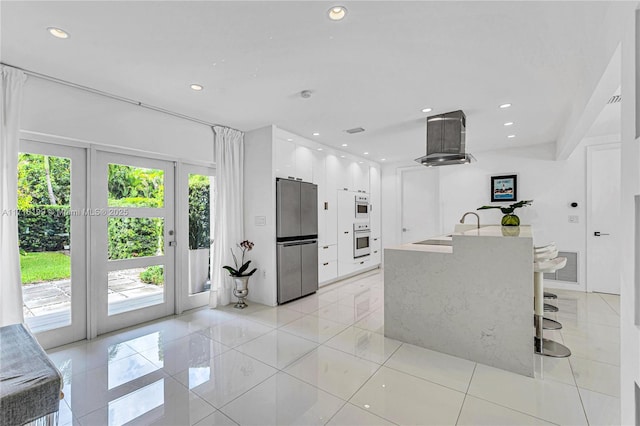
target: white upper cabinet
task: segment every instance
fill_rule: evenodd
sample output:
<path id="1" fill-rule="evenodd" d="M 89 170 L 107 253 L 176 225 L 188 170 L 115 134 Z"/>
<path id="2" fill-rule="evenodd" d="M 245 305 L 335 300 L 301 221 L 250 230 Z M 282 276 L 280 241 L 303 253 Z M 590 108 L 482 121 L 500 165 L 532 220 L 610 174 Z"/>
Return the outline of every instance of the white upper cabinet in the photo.
<path id="1" fill-rule="evenodd" d="M 274 151 L 275 156 L 274 161 L 274 170 L 276 177 L 280 177 L 306 181 L 307 182 L 313 182 L 313 153 L 310 148 L 303 146 L 297 145 L 293 142 L 284 139 L 280 137 L 276 137 L 274 141 L 275 146 Z"/>
<path id="2" fill-rule="evenodd" d="M 369 165 L 356 161 L 351 163 L 351 174 L 352 188 L 349 189 L 356 192 L 364 192 L 369 193 L 370 189 L 369 188 Z"/>
<path id="3" fill-rule="evenodd" d="M 380 192 L 381 182 L 380 169 L 372 165 L 369 170 L 370 194 L 369 201 L 371 205 L 370 219 L 371 233 L 372 238 L 380 238 L 381 218 L 381 196 Z"/>
<path id="4" fill-rule="evenodd" d="M 336 158 L 332 166 L 334 166 L 334 170 L 327 169 L 328 174 L 329 172 L 335 173 L 335 181 L 336 189 L 341 190 L 350 190 L 352 183 L 350 168 L 350 161 L 346 159 L 342 158 Z"/>
<path id="5" fill-rule="evenodd" d="M 313 152 L 310 148 L 303 146 L 297 146 L 295 151 L 296 173 L 296 178 L 301 179 L 306 182 L 313 182 L 313 165 L 314 161 L 313 156 Z"/>
<path id="6" fill-rule="evenodd" d="M 296 145 L 292 142 L 279 138 L 274 139 L 274 170 L 276 177 L 290 178 L 295 179 L 296 175 Z"/>

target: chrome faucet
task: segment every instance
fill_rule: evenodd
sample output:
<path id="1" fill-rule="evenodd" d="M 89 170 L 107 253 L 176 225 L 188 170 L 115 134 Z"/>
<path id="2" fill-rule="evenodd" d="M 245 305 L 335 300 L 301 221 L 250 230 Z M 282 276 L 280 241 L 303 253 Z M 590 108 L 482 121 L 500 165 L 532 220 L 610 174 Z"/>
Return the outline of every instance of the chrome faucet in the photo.
<path id="1" fill-rule="evenodd" d="M 475 215 L 477 219 L 477 228 L 480 229 L 480 219 L 478 214 L 474 212 L 466 212 L 462 217 L 460 220 L 460 223 L 463 224 L 467 215 Z"/>

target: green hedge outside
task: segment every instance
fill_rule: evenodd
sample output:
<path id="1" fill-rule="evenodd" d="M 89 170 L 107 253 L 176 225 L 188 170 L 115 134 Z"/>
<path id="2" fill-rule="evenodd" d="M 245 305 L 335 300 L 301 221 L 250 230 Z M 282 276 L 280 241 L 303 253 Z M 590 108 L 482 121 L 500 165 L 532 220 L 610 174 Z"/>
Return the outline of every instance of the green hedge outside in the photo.
<path id="1" fill-rule="evenodd" d="M 47 205 L 34 205 L 27 209 L 19 210 L 18 227 L 19 242 L 21 250 L 28 252 L 58 251 L 64 249 L 64 245 L 68 245 L 70 240 L 70 225 L 69 206 Z"/>

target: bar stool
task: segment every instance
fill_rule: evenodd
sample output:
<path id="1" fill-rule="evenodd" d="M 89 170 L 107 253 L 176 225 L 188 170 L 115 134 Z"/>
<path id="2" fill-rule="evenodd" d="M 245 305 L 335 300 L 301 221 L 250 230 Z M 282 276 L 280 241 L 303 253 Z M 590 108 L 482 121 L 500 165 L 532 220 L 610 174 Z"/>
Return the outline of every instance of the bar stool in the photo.
<path id="1" fill-rule="evenodd" d="M 544 246 L 536 247 L 534 249 L 534 255 L 536 259 L 543 260 L 549 260 L 557 257 L 558 251 L 554 242 L 553 242 Z M 562 326 L 559 322 L 546 318 L 544 318 L 545 329 L 557 330 L 562 328 Z M 550 304 L 543 303 L 544 312 L 558 312 L 559 309 L 555 306 Z M 557 295 L 552 293 L 544 292 L 544 299 L 557 299 Z"/>
<path id="2" fill-rule="evenodd" d="M 535 353 L 546 356 L 557 357 L 567 357 L 571 355 L 571 351 L 565 346 L 557 342 L 543 338 L 544 320 L 544 292 L 543 273 L 551 273 L 563 268 L 566 264 L 568 258 L 560 257 L 549 257 L 552 256 L 557 256 L 557 249 L 538 252 L 534 251 L 534 318 L 535 330 L 534 345 Z M 549 322 L 554 320 L 547 320 Z"/>

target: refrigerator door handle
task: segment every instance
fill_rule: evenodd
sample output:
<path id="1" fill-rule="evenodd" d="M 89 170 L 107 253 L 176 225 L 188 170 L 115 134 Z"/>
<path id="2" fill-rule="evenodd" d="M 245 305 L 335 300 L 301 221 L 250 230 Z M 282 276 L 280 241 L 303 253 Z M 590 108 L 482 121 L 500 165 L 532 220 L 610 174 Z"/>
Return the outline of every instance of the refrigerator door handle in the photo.
<path id="1" fill-rule="evenodd" d="M 285 243 L 278 243 L 278 244 L 283 246 L 286 247 L 303 245 L 312 244 L 316 244 L 317 242 L 317 240 L 308 240 L 303 241 L 297 241 Z"/>

